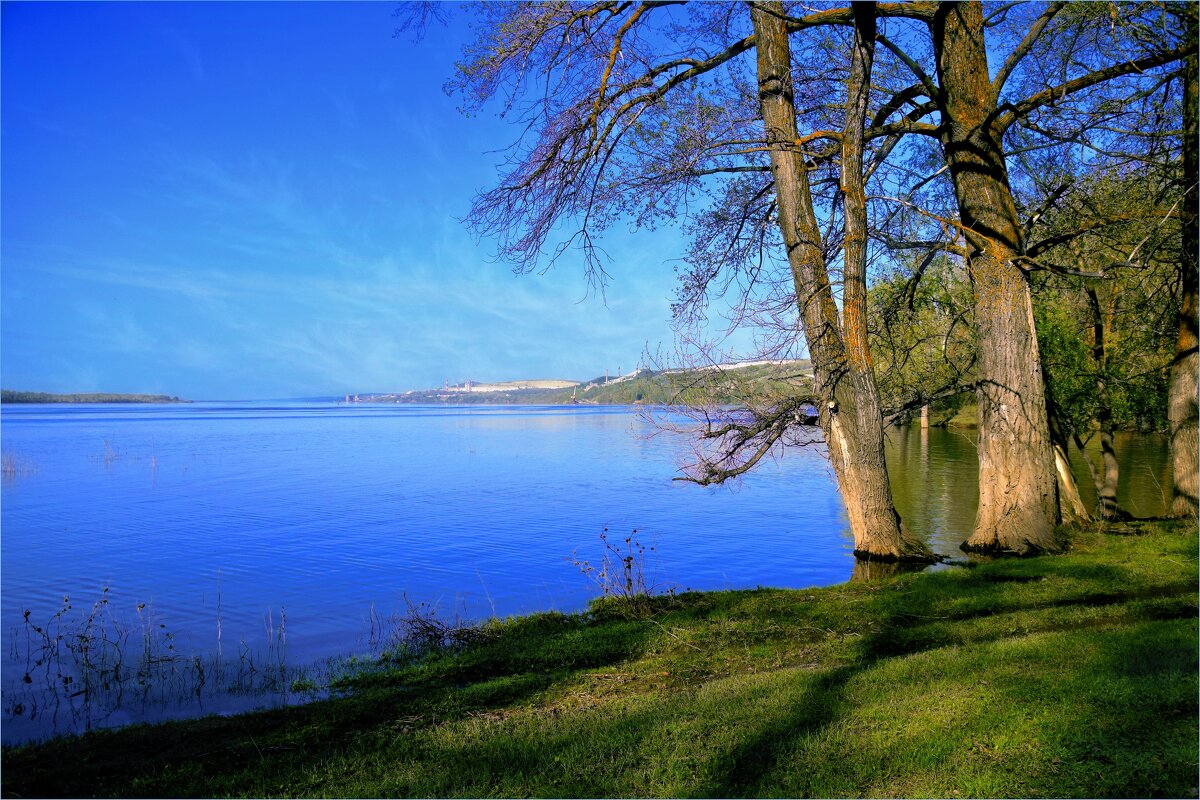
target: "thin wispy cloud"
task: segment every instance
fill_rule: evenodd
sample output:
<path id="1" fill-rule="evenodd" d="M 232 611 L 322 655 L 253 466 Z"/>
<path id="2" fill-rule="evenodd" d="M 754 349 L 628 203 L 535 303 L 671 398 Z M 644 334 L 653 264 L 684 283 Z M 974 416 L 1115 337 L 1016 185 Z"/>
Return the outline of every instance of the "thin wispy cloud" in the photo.
<path id="1" fill-rule="evenodd" d="M 587 377 L 621 366 L 630 370 L 643 350 L 669 340 L 670 259 L 681 251 L 671 231 L 631 238 L 617 231 L 606 244 L 614 259 L 607 303 L 587 294 L 582 265 L 569 257 L 547 274 L 515 277 L 459 222 L 476 190 L 495 178 L 496 154 L 516 133 L 498 120 L 461 117 L 440 90 L 458 53 L 453 31 L 432 32 L 420 48 L 391 39 L 390 10 L 369 4 L 255 5 L 186 4 L 154 6 L 95 5 L 63 17 L 32 8 L 20 33 L 7 29 L 2 56 L 6 77 L 3 179 L 3 380 L 32 388 L 69 391 L 86 375 L 90 388 L 127 391 L 157 389 L 193 397 L 274 397 L 433 386 L 448 378 Z M 253 34 L 239 21 L 252 10 L 260 24 L 276 15 L 290 32 L 285 42 Z M 43 119 L 79 135 L 46 137 Z M 55 336 L 25 335 L 55 319 Z M 90 65 L 78 83 L 68 79 L 82 63 Z"/>

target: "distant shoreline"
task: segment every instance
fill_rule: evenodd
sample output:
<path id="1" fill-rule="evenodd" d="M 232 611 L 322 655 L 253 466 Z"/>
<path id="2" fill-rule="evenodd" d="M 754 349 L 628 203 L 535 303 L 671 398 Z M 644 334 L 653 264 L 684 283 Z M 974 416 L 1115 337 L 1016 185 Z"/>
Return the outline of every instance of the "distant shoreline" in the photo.
<path id="1" fill-rule="evenodd" d="M 27 404 L 76 403 L 83 404 L 184 403 L 191 402 L 175 396 L 142 394 L 106 393 L 81 393 L 59 394 L 40 392 L 6 390 L 0 390 L 0 404 Z"/>
<path id="2" fill-rule="evenodd" d="M 623 375 L 611 376 L 607 373 L 587 381 L 531 379 L 492 383 L 468 381 L 442 387 L 398 393 L 347 395 L 344 402 L 455 405 L 461 404 L 486 405 L 530 404 L 535 405 L 618 405 L 673 404 L 681 402 L 737 402 L 750 397 L 763 397 L 807 389 L 811 382 L 811 363 L 806 360 L 748 361 L 683 369 L 654 370 L 642 367 Z"/>

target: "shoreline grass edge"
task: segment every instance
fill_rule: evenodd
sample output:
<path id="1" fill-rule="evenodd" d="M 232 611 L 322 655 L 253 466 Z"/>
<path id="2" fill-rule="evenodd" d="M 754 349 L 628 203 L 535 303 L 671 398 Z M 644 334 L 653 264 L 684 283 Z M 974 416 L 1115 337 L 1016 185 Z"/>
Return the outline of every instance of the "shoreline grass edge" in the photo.
<path id="1" fill-rule="evenodd" d="M 543 614 L 488 623 L 484 637 L 345 680 L 347 696 L 269 711 L 126 728 L 2 750 L 1 796 L 996 796 L 1197 797 L 1197 523 L 1150 521 L 1120 527 L 1123 536 L 1097 529 L 1072 532 L 1069 554 L 981 564 L 973 568 L 814 589 L 705 592 L 654 598 L 636 613 L 619 600 L 598 601 L 583 615 Z"/>

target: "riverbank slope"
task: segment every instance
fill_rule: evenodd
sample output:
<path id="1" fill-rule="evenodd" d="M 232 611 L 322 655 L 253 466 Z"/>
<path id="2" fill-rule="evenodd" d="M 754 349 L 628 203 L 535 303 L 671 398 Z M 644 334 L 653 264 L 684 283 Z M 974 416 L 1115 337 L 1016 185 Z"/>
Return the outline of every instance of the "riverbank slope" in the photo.
<path id="1" fill-rule="evenodd" d="M 264 713 L 133 728 L 3 751 L 3 796 L 890 796 L 1197 796 L 1197 533 L 1195 524 L 1153 522 L 1074 534 L 1071 553 L 820 589 L 712 592 L 653 599 L 644 614 L 621 603 L 601 602 L 587 615 L 548 614 L 490 624 L 467 646 L 357 677 L 349 697 Z"/>
<path id="2" fill-rule="evenodd" d="M 606 405 L 703 403 L 743 403 L 750 399 L 764 400 L 809 389 L 811 382 L 811 363 L 805 360 L 743 362 L 697 368 L 658 371 L 642 368 L 625 375 L 601 376 L 582 382 L 538 380 L 522 380 L 491 384 L 471 382 L 441 389 L 418 390 L 395 394 L 361 394 L 359 402 L 417 404 L 507 404 L 548 405 L 586 404 Z"/>

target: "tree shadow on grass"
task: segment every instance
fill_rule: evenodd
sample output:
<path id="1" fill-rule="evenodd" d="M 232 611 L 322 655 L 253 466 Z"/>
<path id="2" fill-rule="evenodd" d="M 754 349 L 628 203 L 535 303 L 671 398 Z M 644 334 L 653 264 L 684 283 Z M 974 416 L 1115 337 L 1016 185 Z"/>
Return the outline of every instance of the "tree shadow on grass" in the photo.
<path id="1" fill-rule="evenodd" d="M 1042 580 L 1022 573 L 1007 573 L 1004 563 L 992 573 L 971 573 L 969 577 L 952 582 L 927 581 L 900 606 L 881 595 L 867 613 L 877 613 L 881 624 L 861 640 L 858 658 L 849 665 L 829 671 L 783 713 L 720 758 L 722 777 L 704 794 L 731 797 L 778 795 L 786 773 L 792 781 L 783 793 L 806 795 L 827 793 L 821 787 L 794 783 L 798 776 L 788 771 L 786 761 L 805 740 L 812 742 L 842 722 L 855 709 L 848 689 L 851 682 L 888 660 L 961 645 L 984 645 L 1038 633 L 1064 633 L 1088 627 L 1131 625 L 1131 621 L 1120 607 L 1079 622 L 1064 623 L 1045 613 L 1035 625 L 964 638 L 945 626 L 1004 613 L 1047 612 L 1074 607 L 1098 609 L 1145 599 L 1174 599 L 1180 602 L 1141 611 L 1145 625 L 1158 620 L 1174 621 L 1196 617 L 1195 585 L 1189 582 L 1117 591 L 1083 591 L 1075 597 L 1048 599 L 1029 598 L 1015 604 L 1003 589 L 1006 584 L 1024 584 Z M 1128 644 L 1124 657 L 1116 651 L 1099 666 L 1105 679 L 1136 692 L 1139 679 L 1129 664 L 1162 664 L 1164 674 L 1194 677 L 1196 657 L 1194 632 L 1190 644 L 1146 642 L 1146 637 L 1136 632 L 1119 634 Z M 1120 567 L 1068 567 L 1058 563 L 1049 571 L 1061 576 L 1096 581 L 1107 587 L 1128 577 Z M 964 595 L 964 583 L 984 592 L 980 607 L 953 609 Z M 1136 793 L 1140 791 L 1125 773 L 1107 785 L 1113 793 Z M 1117 747 L 1123 758 L 1137 757 L 1144 749 L 1124 735 Z M 1185 712 L 1194 740 L 1196 703 L 1193 690 Z M 1175 759 L 1173 781 L 1163 785 L 1179 786 L 1180 758 Z M 1070 754 L 1089 763 L 1090 751 Z M 847 760 L 867 757 L 865 753 L 846 752 Z M 1154 721 L 1143 716 L 1139 728 L 1153 727 Z M 1098 679 L 1096 675 L 1080 674 L 1082 682 Z M 850 793 L 870 792 L 867 787 L 859 786 Z M 1009 689 L 1018 697 L 1022 687 L 1015 685 Z M 1191 756 L 1188 763 L 1195 767 L 1194 747 Z M 1124 713 L 1137 714 L 1136 706 Z M 1161 787 L 1159 782 L 1145 785 Z"/>

